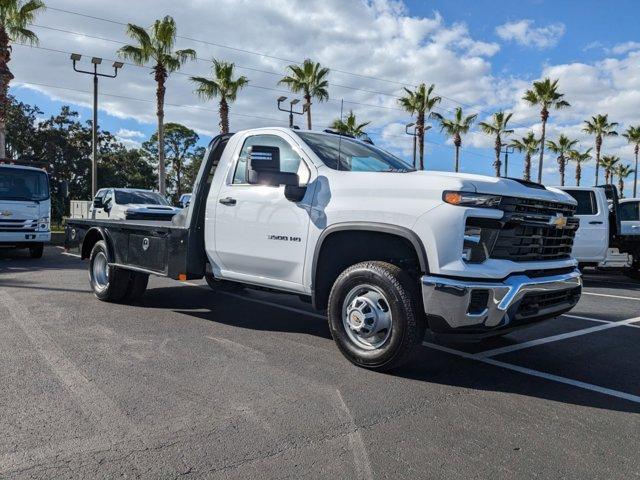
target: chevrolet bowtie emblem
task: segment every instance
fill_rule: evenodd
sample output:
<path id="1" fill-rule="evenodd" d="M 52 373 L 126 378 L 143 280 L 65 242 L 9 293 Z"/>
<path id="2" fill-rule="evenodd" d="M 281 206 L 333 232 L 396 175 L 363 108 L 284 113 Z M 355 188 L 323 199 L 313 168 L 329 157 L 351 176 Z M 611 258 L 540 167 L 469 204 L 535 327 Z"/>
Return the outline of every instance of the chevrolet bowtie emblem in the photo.
<path id="1" fill-rule="evenodd" d="M 7 210 L 0 212 L 0 216 L 7 217 L 9 217 L 13 215 L 11 211 Z"/>
<path id="2" fill-rule="evenodd" d="M 560 213 L 557 213 L 557 214 L 549 219 L 549 224 L 559 229 L 562 228 L 566 227 L 567 223 L 567 217 Z"/>

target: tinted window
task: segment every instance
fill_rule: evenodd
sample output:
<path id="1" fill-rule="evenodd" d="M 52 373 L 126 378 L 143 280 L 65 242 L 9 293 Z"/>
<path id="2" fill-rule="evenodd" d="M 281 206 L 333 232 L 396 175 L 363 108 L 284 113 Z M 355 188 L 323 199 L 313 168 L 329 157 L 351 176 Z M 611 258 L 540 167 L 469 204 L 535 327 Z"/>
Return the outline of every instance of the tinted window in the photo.
<path id="1" fill-rule="evenodd" d="M 580 190 L 566 190 L 566 192 L 574 198 L 577 202 L 577 208 L 576 215 L 595 215 L 598 213 L 596 199 L 594 194 L 592 191 Z"/>
<path id="2" fill-rule="evenodd" d="M 377 147 L 352 139 L 338 135 L 332 135 L 304 132 L 296 132 L 309 146 L 325 165 L 333 169 L 358 172 L 405 172 L 414 170 L 408 163 Z"/>
<path id="3" fill-rule="evenodd" d="M 619 215 L 621 221 L 636 221 L 640 220 L 639 202 L 626 202 L 619 205 Z"/>
<path id="4" fill-rule="evenodd" d="M 116 190 L 115 195 L 116 203 L 121 205 L 132 204 L 166 205 L 169 203 L 159 194 L 154 192 L 134 191 L 128 191 Z"/>
<path id="5" fill-rule="evenodd" d="M 0 167 L 0 199 L 7 200 L 21 200 L 42 201 L 49 198 L 49 186 L 47 174 L 43 171 L 5 167 Z"/>
<path id="6" fill-rule="evenodd" d="M 247 138 L 244 143 L 236 166 L 233 179 L 233 184 L 247 184 L 248 153 L 249 147 L 258 145 L 267 146 L 278 147 L 280 152 L 280 170 L 284 172 L 297 173 L 300 177 L 301 183 L 306 183 L 304 176 L 308 177 L 307 168 L 301 160 L 300 156 L 296 153 L 288 142 L 282 138 L 274 135 L 255 135 Z"/>

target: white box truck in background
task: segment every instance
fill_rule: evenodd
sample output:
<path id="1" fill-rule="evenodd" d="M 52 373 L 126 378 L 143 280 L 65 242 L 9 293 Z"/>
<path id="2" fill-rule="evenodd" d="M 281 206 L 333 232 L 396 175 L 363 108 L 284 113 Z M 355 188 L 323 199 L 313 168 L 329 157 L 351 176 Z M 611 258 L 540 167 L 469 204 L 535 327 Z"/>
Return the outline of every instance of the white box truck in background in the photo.
<path id="1" fill-rule="evenodd" d="M 28 248 L 33 259 L 42 257 L 44 245 L 51 240 L 50 222 L 51 214 L 51 204 L 48 174 L 43 169 L 13 164 L 0 164 L 0 248 Z"/>

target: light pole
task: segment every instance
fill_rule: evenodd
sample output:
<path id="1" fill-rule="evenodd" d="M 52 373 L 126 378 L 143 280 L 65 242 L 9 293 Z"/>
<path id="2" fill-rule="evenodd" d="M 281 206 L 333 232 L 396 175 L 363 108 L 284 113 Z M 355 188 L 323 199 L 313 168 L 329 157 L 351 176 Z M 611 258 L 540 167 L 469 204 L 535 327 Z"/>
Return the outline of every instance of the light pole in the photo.
<path id="1" fill-rule="evenodd" d="M 308 107 L 308 104 L 303 104 L 303 109 L 301 112 L 297 111 L 294 111 L 293 107 L 301 100 L 297 99 L 292 99 L 289 104 L 289 109 L 283 108 L 281 107 L 281 103 L 288 99 L 286 96 L 281 96 L 277 98 L 277 104 L 279 111 L 289 112 L 289 127 L 293 129 L 294 128 L 293 117 L 294 114 L 303 115 Z"/>
<path id="2" fill-rule="evenodd" d="M 410 123 L 405 126 L 405 130 L 406 134 L 413 137 L 413 164 L 414 168 L 417 168 L 416 163 L 416 147 L 417 137 L 419 136 L 417 124 L 416 126 L 415 123 Z M 427 131 L 433 127 L 430 125 L 424 125 L 423 133 Z M 424 170 L 424 165 L 420 165 L 420 170 Z M 412 127 L 414 126 L 413 131 L 408 130 Z"/>
<path id="3" fill-rule="evenodd" d="M 98 77 L 116 78 L 118 70 L 123 67 L 123 63 L 117 61 L 113 62 L 114 74 L 108 74 L 98 73 L 98 67 L 102 62 L 102 58 L 96 57 L 92 57 L 91 62 L 93 65 L 93 70 L 81 70 L 76 67 L 76 63 L 81 60 L 81 54 L 72 53 L 70 57 L 73 63 L 73 70 L 79 73 L 88 74 L 93 76 L 93 110 L 92 133 L 92 198 L 95 197 L 97 189 L 97 143 L 98 145 L 97 130 L 98 100 Z"/>
<path id="4" fill-rule="evenodd" d="M 503 151 L 503 152 L 505 156 L 505 170 L 504 177 L 508 177 L 508 157 L 509 153 L 513 153 L 514 152 L 514 148 L 512 145 L 503 143 L 502 146 L 505 147 Z"/>

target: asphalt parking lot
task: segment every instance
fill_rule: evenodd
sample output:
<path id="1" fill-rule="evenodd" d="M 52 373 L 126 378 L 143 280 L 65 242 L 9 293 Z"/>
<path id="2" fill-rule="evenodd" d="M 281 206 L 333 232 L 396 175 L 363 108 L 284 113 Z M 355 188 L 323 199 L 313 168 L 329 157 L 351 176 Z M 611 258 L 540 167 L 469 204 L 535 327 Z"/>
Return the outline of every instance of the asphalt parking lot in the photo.
<path id="1" fill-rule="evenodd" d="M 52 246 L 40 261 L 0 251 L 0 407 L 0 478 L 374 478 L 640 478 L 640 284 L 614 274 L 587 274 L 583 298 L 571 314 L 481 345 L 439 344 L 427 336 L 417 363 L 391 374 L 372 373 L 352 366 L 339 353 L 330 338 L 324 317 L 289 296 L 247 291 L 240 294 L 215 294 L 200 282 L 184 284 L 154 277 L 140 304 L 131 306 L 98 302 L 89 290 L 86 263 Z"/>

